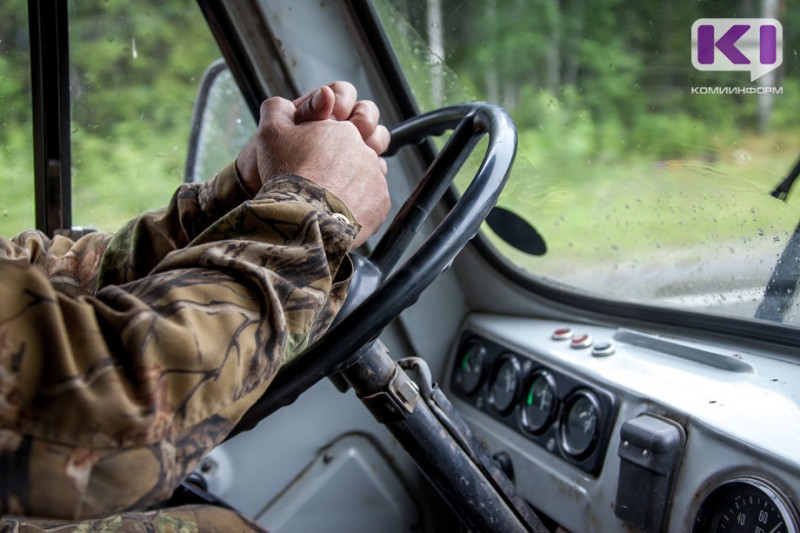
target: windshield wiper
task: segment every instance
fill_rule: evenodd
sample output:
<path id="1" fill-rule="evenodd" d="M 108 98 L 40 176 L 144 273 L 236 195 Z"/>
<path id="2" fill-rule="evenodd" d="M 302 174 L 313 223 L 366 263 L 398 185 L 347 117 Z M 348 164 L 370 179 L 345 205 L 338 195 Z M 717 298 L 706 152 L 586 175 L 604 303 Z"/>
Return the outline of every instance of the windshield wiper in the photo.
<path id="1" fill-rule="evenodd" d="M 765 290 L 764 296 L 755 313 L 755 318 L 783 322 L 800 285 L 800 224 L 799 222 L 776 264 Z M 791 171 L 772 192 L 772 196 L 786 202 L 792 187 L 800 174 L 800 159 Z"/>
<path id="2" fill-rule="evenodd" d="M 791 172 L 781 182 L 771 193 L 772 196 L 783 201 L 786 201 L 790 192 L 792 187 L 800 174 L 800 160 L 798 160 Z"/>

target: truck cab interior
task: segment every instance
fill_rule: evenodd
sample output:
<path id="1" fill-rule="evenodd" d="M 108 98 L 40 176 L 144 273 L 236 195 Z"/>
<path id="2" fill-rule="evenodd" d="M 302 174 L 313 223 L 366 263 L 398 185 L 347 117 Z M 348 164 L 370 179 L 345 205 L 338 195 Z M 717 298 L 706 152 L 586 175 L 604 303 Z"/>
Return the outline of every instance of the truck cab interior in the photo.
<path id="1" fill-rule="evenodd" d="M 29 228 L 75 236 L 94 230 L 113 231 L 142 210 L 164 206 L 179 183 L 205 180 L 233 159 L 254 130 L 261 100 L 277 94 L 291 99 L 334 80 L 347 80 L 381 109 L 381 120 L 393 133 L 388 179 L 393 202 L 389 223 L 355 253 L 358 272 L 346 313 L 322 340 L 288 366 L 228 440 L 201 461 L 189 484 L 225 502 L 273 532 L 358 531 L 730 531 L 797 532 L 800 528 L 800 303 L 800 194 L 791 188 L 800 171 L 800 88 L 793 21 L 800 24 L 800 11 L 790 3 L 755 0 L 728 2 L 445 0 L 306 0 L 190 1 L 10 0 L 0 5 L 0 230 L 7 237 Z M 763 28 L 760 39 L 774 38 L 776 53 L 758 56 L 765 67 L 697 64 L 696 22 L 735 19 Z M 712 40 L 717 58 L 737 47 Z"/>

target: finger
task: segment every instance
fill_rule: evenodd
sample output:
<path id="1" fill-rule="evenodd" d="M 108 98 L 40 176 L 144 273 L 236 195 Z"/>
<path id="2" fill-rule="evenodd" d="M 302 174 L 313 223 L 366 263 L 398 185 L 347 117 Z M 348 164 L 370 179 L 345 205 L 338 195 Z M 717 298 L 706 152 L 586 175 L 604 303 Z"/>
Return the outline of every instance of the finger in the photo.
<path id="1" fill-rule="evenodd" d="M 379 155 L 383 153 L 387 150 L 391 140 L 389 131 L 385 126 L 379 125 L 370 137 L 365 140 L 365 143 Z"/>
<path id="2" fill-rule="evenodd" d="M 374 132 L 378 125 L 380 113 L 377 106 L 373 101 L 366 100 L 356 102 L 349 119 L 358 129 L 361 134 L 363 140 L 368 139 Z"/>
<path id="3" fill-rule="evenodd" d="M 379 166 L 381 171 L 384 176 L 387 176 L 388 172 L 388 167 L 386 159 L 380 156 L 379 161 Z"/>
<path id="4" fill-rule="evenodd" d="M 312 90 L 300 97 L 294 100 L 293 101 L 293 102 L 298 109 L 302 104 L 303 104 L 310 99 L 311 99 L 318 89 L 319 88 Z"/>
<path id="5" fill-rule="evenodd" d="M 332 115 L 336 120 L 347 120 L 351 115 L 357 99 L 357 92 L 355 88 L 351 83 L 343 81 L 337 81 L 328 85 L 335 95 L 335 103 Z"/>
<path id="6" fill-rule="evenodd" d="M 293 102 L 280 97 L 272 97 L 262 102 L 260 109 L 260 115 L 259 128 L 266 128 L 270 126 L 282 126 L 295 124 L 296 108 Z"/>
<path id="7" fill-rule="evenodd" d="M 294 101 L 297 108 L 295 123 L 309 122 L 319 120 L 325 120 L 331 117 L 333 112 L 336 99 L 334 92 L 330 87 L 323 86 Z"/>

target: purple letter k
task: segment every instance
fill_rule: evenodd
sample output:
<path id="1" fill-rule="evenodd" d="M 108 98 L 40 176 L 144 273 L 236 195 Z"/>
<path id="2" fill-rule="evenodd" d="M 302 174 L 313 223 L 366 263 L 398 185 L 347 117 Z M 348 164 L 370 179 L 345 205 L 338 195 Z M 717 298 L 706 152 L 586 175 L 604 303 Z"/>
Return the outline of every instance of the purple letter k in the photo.
<path id="1" fill-rule="evenodd" d="M 703 64 L 714 64 L 715 47 L 720 50 L 733 64 L 750 64 L 750 62 L 744 54 L 736 47 L 735 43 L 750 29 L 750 25 L 733 25 L 729 29 L 718 41 L 714 42 L 714 27 L 711 25 L 701 25 L 697 27 L 698 59 L 698 63 Z"/>

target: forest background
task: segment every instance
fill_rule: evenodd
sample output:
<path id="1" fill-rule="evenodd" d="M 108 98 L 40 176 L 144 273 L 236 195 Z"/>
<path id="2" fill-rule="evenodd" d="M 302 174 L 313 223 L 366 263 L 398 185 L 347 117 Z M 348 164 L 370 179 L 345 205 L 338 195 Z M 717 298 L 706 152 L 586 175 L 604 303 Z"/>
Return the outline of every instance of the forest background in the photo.
<path id="1" fill-rule="evenodd" d="M 697 164 L 721 165 L 768 190 L 788 171 L 800 151 L 796 112 L 800 107 L 798 56 L 800 11 L 785 0 L 646 2 L 639 0 L 488 0 L 480 3 L 457 0 L 398 0 L 378 3 L 409 80 L 423 109 L 463 97 L 487 99 L 507 106 L 520 130 L 522 164 L 512 197 L 538 203 L 542 191 L 569 188 L 571 183 L 618 183 L 620 173 L 651 172 L 654 164 L 672 165 L 692 176 Z M 220 54 L 194 1 L 170 1 L 70 0 L 73 181 L 74 223 L 111 231 L 142 210 L 163 205 L 182 180 L 194 101 L 204 69 Z M 30 66 L 28 56 L 27 1 L 5 0 L 0 7 L 0 233 L 7 235 L 34 225 L 31 134 Z M 745 72 L 701 73 L 690 65 L 690 27 L 697 18 L 774 16 L 784 27 L 784 64 L 765 83 L 783 88 L 783 94 L 768 98 L 752 95 L 696 95 L 688 89 L 693 86 L 753 86 Z M 758 177 L 748 168 L 736 170 L 740 158 L 758 162 Z M 448 72 L 444 86 L 437 80 L 444 66 Z M 521 203 L 523 214 L 538 207 Z M 410 21 L 405 29 L 392 16 Z"/>

